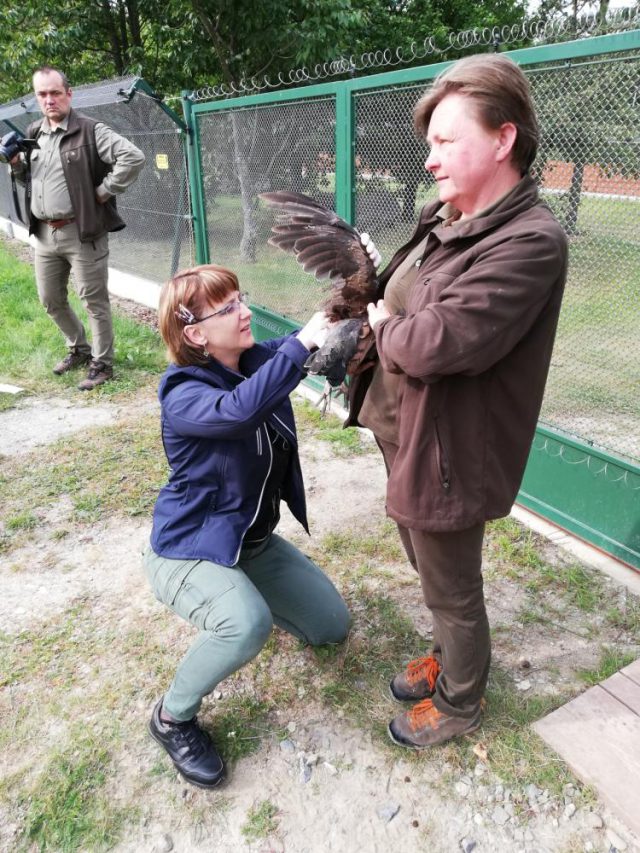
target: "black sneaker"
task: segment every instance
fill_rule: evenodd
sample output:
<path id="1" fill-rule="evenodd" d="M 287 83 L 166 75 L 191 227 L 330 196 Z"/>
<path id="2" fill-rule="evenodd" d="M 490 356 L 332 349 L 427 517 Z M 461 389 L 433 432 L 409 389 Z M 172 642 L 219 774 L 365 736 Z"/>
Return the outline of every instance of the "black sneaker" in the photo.
<path id="1" fill-rule="evenodd" d="M 60 375 L 84 365 L 91 361 L 91 353 L 83 352 L 73 349 L 68 352 L 68 354 L 52 369 L 54 374 Z"/>
<path id="2" fill-rule="evenodd" d="M 163 721 L 160 716 L 162 705 L 162 698 L 155 707 L 148 727 L 151 735 L 167 752 L 179 773 L 189 782 L 201 788 L 214 788 L 224 779 L 225 773 L 224 765 L 207 733 L 200 728 L 195 717 L 190 721 L 173 723 Z"/>

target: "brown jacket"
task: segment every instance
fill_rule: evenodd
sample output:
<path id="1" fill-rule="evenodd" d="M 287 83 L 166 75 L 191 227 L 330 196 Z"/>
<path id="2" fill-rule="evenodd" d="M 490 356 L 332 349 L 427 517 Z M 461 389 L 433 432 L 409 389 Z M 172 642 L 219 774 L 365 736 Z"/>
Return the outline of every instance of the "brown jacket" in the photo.
<path id="1" fill-rule="evenodd" d="M 99 186 L 112 167 L 100 159 L 95 142 L 95 126 L 99 122 L 70 109 L 68 128 L 60 144 L 60 153 L 63 169 L 77 224 L 80 242 L 90 242 L 109 232 L 117 231 L 125 228 L 125 223 L 118 214 L 115 197 L 111 197 L 103 204 L 98 203 L 95 196 L 95 188 Z M 27 138 L 37 138 L 43 118 L 29 125 L 26 132 Z M 31 214 L 29 234 L 36 233 L 37 221 Z"/>
<path id="2" fill-rule="evenodd" d="M 408 528 L 438 531 L 465 529 L 481 521 L 508 515 L 521 483 L 542 400 L 567 271 L 567 240 L 553 214 L 539 199 L 535 182 L 527 176 L 487 215 L 445 228 L 436 215 L 440 202 L 424 207 L 416 232 L 407 245 L 398 252 L 381 278 L 383 286 L 408 249 L 430 233 L 420 271 L 408 298 L 406 317 L 393 316 L 377 324 L 374 335 L 382 368 L 402 375 L 398 404 L 399 450 L 388 481 L 387 513 Z M 367 373 L 352 382 L 350 423 L 356 423 Z"/>

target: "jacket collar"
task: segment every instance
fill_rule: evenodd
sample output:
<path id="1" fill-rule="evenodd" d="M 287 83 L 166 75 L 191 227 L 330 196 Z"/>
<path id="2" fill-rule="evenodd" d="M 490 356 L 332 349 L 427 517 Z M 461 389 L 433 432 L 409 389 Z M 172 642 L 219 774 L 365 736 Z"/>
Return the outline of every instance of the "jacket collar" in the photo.
<path id="1" fill-rule="evenodd" d="M 520 180 L 517 185 L 484 214 L 455 224 L 447 227 L 440 225 L 435 227 L 432 233 L 436 236 L 442 245 L 449 245 L 460 239 L 479 236 L 502 225 L 533 206 L 539 201 L 539 196 L 536 182 L 527 174 Z M 437 214 L 442 210 L 442 206 L 436 206 L 431 207 L 430 219 L 440 223 L 440 218 Z"/>
<path id="2" fill-rule="evenodd" d="M 268 355 L 260 345 L 256 344 L 242 354 L 240 361 L 241 373 L 235 371 L 227 367 L 211 356 L 205 365 L 194 365 L 182 366 L 171 364 L 164 375 L 162 384 L 164 393 L 183 382 L 194 378 L 215 386 L 230 389 L 235 387 L 248 376 L 252 375 L 267 359 Z"/>
<path id="3" fill-rule="evenodd" d="M 70 107 L 70 111 L 63 121 L 57 126 L 62 129 L 64 137 L 77 132 L 80 130 L 80 124 L 78 120 L 78 115 L 74 109 Z M 35 134 L 42 132 L 52 133 L 53 132 L 49 125 L 47 117 L 43 117 L 42 119 L 38 120 L 35 126 Z"/>

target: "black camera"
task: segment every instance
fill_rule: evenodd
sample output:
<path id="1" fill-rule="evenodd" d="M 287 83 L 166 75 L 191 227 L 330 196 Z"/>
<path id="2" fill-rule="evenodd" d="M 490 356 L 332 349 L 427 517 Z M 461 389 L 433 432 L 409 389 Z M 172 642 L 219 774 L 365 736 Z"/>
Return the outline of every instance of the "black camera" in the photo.
<path id="1" fill-rule="evenodd" d="M 18 153 L 25 153 L 28 157 L 32 150 L 39 147 L 36 140 L 26 138 L 17 131 L 11 131 L 3 136 L 0 142 L 0 163 L 9 163 Z"/>

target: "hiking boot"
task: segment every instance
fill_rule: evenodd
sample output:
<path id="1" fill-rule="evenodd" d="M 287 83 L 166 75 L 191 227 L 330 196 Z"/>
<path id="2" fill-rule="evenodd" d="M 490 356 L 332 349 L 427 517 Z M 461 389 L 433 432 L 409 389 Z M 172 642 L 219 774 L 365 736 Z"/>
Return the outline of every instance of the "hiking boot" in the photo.
<path id="1" fill-rule="evenodd" d="M 90 366 L 86 379 L 79 383 L 77 387 L 81 390 L 91 390 L 109 380 L 113 378 L 113 370 L 111 366 L 107 365 L 100 361 L 91 360 Z"/>
<path id="2" fill-rule="evenodd" d="M 160 715 L 163 700 L 161 699 L 155 707 L 148 728 L 151 736 L 165 749 L 179 773 L 189 782 L 201 788 L 214 788 L 224 779 L 225 771 L 223 763 L 207 733 L 201 729 L 195 718 L 185 722 L 165 722 Z"/>
<path id="3" fill-rule="evenodd" d="M 435 691 L 435 687 L 438 676 L 442 669 L 438 660 L 432 656 L 411 660 L 407 665 L 405 671 L 395 676 L 390 683 L 390 691 L 393 698 L 399 701 L 415 701 L 432 697 Z"/>
<path id="4" fill-rule="evenodd" d="M 71 370 L 75 369 L 88 363 L 91 359 L 90 353 L 82 352 L 72 348 L 68 353 L 53 369 L 53 373 L 57 375 L 61 375 Z"/>
<path id="5" fill-rule="evenodd" d="M 447 715 L 436 708 L 430 699 L 426 699 L 417 704 L 410 710 L 399 715 L 392 720 L 388 728 L 389 735 L 396 744 L 415 749 L 422 749 L 443 743 L 454 737 L 468 734 L 476 730 L 480 724 L 481 711 L 480 706 L 473 717 L 467 718 Z"/>

